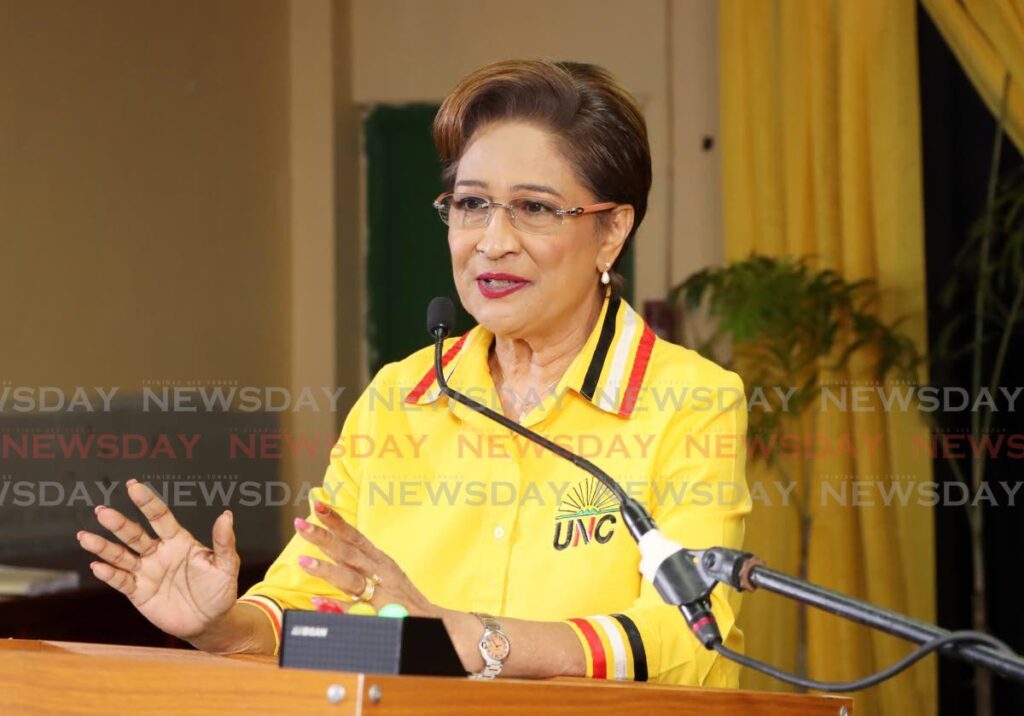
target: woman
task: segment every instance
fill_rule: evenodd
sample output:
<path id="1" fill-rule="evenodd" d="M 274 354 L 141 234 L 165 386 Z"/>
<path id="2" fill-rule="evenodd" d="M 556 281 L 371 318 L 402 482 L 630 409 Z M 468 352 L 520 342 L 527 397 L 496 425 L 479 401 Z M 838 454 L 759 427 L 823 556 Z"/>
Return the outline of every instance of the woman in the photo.
<path id="1" fill-rule="evenodd" d="M 571 675 L 736 687 L 737 669 L 698 646 L 676 608 L 664 604 L 638 573 L 638 553 L 607 490 L 567 462 L 531 446 L 472 410 L 441 397 L 434 378 L 432 346 L 382 369 L 348 416 L 321 488 L 313 491 L 311 516 L 295 521 L 296 534 L 260 583 L 236 600 L 238 564 L 230 511 L 214 523 L 212 551 L 195 540 L 147 487 L 132 480 L 128 492 L 154 528 L 155 538 L 110 507 L 97 509 L 98 520 L 120 543 L 89 532 L 78 533 L 81 546 L 98 557 L 92 573 L 123 593 L 158 627 L 212 653 L 274 653 L 278 647 L 281 611 L 355 600 L 403 604 L 411 614 L 442 618 L 468 673 L 536 677 Z M 448 189 L 435 203 L 448 232 L 454 277 L 461 302 L 479 325 L 446 345 L 444 366 L 452 387 L 477 396 L 497 395 L 503 414 L 592 458 L 648 506 L 665 534 L 689 547 L 740 546 L 749 500 L 743 479 L 745 414 L 741 380 L 690 351 L 660 340 L 621 297 L 617 267 L 645 214 L 651 174 L 645 123 L 634 99 L 599 67 L 573 63 L 511 61 L 486 66 L 464 79 L 443 104 L 434 122 L 434 136 Z M 728 645 L 740 648 L 743 638 L 734 625 L 738 597 L 719 586 L 712 601 Z M 357 435 L 414 447 L 359 459 L 345 449 Z"/>

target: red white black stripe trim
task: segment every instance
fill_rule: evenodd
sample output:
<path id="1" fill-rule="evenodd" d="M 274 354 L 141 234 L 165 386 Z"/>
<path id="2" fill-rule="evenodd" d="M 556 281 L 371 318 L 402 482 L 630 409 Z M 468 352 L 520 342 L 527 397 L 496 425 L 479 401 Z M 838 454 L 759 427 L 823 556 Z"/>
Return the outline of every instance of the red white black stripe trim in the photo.
<path id="1" fill-rule="evenodd" d="M 594 678 L 605 679 L 647 681 L 649 674 L 646 651 L 638 628 L 631 618 L 623 614 L 597 615 L 584 618 L 573 618 L 568 620 L 578 631 L 584 642 L 590 664 L 589 674 Z"/>
<path id="2" fill-rule="evenodd" d="M 582 385 L 579 390 L 580 394 L 594 403 L 594 394 L 616 331 L 616 321 L 621 300 L 617 296 L 609 301 L 596 348 L 590 362 Z"/>
<path id="3" fill-rule="evenodd" d="M 574 618 L 569 620 L 578 627 L 586 640 L 591 652 L 592 662 L 592 677 L 598 679 L 605 679 L 607 676 L 607 661 L 604 648 L 600 638 L 592 625 L 587 619 L 578 618 Z"/>
<path id="4" fill-rule="evenodd" d="M 634 309 L 618 298 L 609 301 L 598 341 L 583 382 L 579 389 L 580 394 L 602 409 L 627 418 L 632 415 L 639 397 L 656 338 L 655 334 Z M 603 373 L 605 378 L 603 384 L 598 384 Z"/>
<path id="5" fill-rule="evenodd" d="M 619 297 L 608 300 L 595 346 L 580 385 L 572 386 L 579 394 L 604 411 L 626 418 L 631 417 L 637 404 L 656 342 L 655 334 L 638 313 Z M 440 395 L 433 366 L 425 373 L 405 399 L 406 404 L 420 404 L 434 402 Z M 467 353 L 474 336 L 480 332 L 474 328 L 459 338 L 445 351 L 442 360 L 446 375 L 450 378 L 456 369 L 458 360 Z"/>
<path id="6" fill-rule="evenodd" d="M 240 598 L 238 602 L 248 603 L 261 609 L 271 622 L 274 629 L 276 642 L 279 644 L 281 636 L 282 626 L 283 609 L 280 604 L 273 599 L 264 595 L 253 594 Z"/>
<path id="7" fill-rule="evenodd" d="M 633 659 L 633 679 L 636 681 L 648 681 L 648 668 L 645 648 L 639 631 L 634 622 L 627 616 L 623 614 L 612 614 L 611 616 L 619 622 L 627 636 Z"/>

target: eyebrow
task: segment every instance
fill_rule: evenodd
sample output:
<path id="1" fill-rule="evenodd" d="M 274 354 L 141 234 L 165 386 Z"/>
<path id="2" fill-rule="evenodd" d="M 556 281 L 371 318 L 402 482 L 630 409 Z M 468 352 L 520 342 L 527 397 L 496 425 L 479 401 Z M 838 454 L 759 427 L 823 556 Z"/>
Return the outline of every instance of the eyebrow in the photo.
<path id="1" fill-rule="evenodd" d="M 528 184 L 518 184 L 513 186 L 512 190 L 520 190 L 533 191 L 550 194 L 564 200 L 563 195 L 553 188 L 549 186 L 536 184 Z M 487 189 L 489 184 L 480 180 L 468 179 L 464 179 L 457 182 L 455 186 L 474 186 Z"/>

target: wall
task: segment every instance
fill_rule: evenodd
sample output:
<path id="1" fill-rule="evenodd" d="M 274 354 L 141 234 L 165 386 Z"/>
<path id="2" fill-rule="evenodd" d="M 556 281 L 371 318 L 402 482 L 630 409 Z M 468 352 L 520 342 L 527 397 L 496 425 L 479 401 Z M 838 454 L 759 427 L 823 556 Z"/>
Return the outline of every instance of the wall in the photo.
<path id="1" fill-rule="evenodd" d="M 32 3 L 2 0 L 0 8 L 0 297 L 5 317 L 0 348 L 0 386 L 119 386 L 122 397 L 154 383 L 288 387 L 292 378 L 292 247 L 289 205 L 293 200 L 290 138 L 289 5 L 275 0 L 218 0 L 200 3 L 111 1 Z M 40 457 L 19 468 L 10 460 L 0 470 L 8 480 L 121 481 L 133 475 L 153 482 L 172 470 L 181 480 L 197 473 L 236 471 L 241 479 L 271 480 L 296 474 L 287 463 L 232 464 L 219 454 L 182 460 L 48 461 Z M 122 404 L 109 414 L 89 418 L 6 414 L 6 425 L 40 425 L 63 431 L 200 432 L 211 441 L 249 420 L 232 414 L 148 416 Z M 69 534 L 94 522 L 88 509 L 50 506 L 48 516 L 9 504 L 7 515 L 49 528 L 35 537 L 35 548 L 44 552 L 53 529 Z M 250 510 L 238 520 L 242 548 L 273 550 L 276 537 L 268 513 Z M 207 540 L 211 514 L 182 507 L 178 515 Z M 265 428 L 273 429 L 286 416 L 268 415 Z M 333 288 L 322 300 L 331 307 Z"/>
<path id="2" fill-rule="evenodd" d="M 667 286 L 721 256 L 718 211 L 719 179 L 716 153 L 701 150 L 704 135 L 714 135 L 717 125 L 716 4 L 695 0 L 643 0 L 629 4 L 628 12 L 615 0 L 566 0 L 556 3 L 528 0 L 510 6 L 502 2 L 468 5 L 457 0 L 353 0 L 353 100 L 362 106 L 377 103 L 439 102 L 465 74 L 486 63 L 503 58 L 540 56 L 598 63 L 611 71 L 641 100 L 648 123 L 654 174 L 649 210 L 638 238 L 636 302 L 664 296 Z"/>
<path id="3" fill-rule="evenodd" d="M 0 232 L 0 304 L 5 307 L 0 379 L 28 385 L 138 385 L 147 380 L 236 380 L 244 384 L 285 385 L 289 375 L 289 275 L 288 209 L 289 194 L 287 5 L 269 0 L 190 3 L 119 0 L 32 3 L 4 0 L 0 6 Z"/>
<path id="4" fill-rule="evenodd" d="M 642 0 L 625 12 L 611 0 L 482 4 L 471 9 L 455 0 L 217 0 L 202 3 L 116 0 L 34 3 L 0 0 L 0 246 L 0 300 L 8 310 L 0 354 L 0 385 L 119 386 L 127 392 L 153 381 L 233 382 L 257 386 L 346 386 L 339 415 L 284 415 L 285 427 L 306 434 L 333 433 L 365 382 L 363 244 L 360 211 L 359 113 L 372 103 L 439 102 L 461 76 L 485 62 L 504 57 L 545 55 L 601 63 L 637 94 L 648 117 L 655 173 L 651 207 L 638 243 L 638 301 L 663 296 L 668 285 L 719 256 L 717 151 L 701 151 L 701 142 L 717 125 L 714 4 L 695 0 Z M 282 473 L 293 482 L 320 480 L 324 459 L 286 460 Z"/>
<path id="5" fill-rule="evenodd" d="M 363 290 L 360 267 L 358 108 L 378 102 L 438 101 L 472 68 L 501 57 L 543 55 L 599 62 L 614 71 L 640 98 L 648 118 L 656 174 L 650 209 L 638 243 L 637 299 L 660 298 L 669 284 L 720 257 L 717 152 L 700 149 L 717 125 L 715 4 L 694 0 L 643 0 L 626 13 L 611 0 L 526 1 L 512 12 L 503 4 L 477 5 L 470 13 L 458 0 L 361 0 L 166 2 L 27 3 L 3 0 L 0 30 L 0 83 L 6 90 L 0 113 L 0 239 L 5 243 L 0 299 L 20 312 L 4 329 L 8 344 L 32 348 L 0 353 L 0 379 L 20 384 L 137 384 L 153 380 L 232 380 L 257 385 L 317 384 L 330 376 L 356 393 L 365 377 L 361 357 Z"/>

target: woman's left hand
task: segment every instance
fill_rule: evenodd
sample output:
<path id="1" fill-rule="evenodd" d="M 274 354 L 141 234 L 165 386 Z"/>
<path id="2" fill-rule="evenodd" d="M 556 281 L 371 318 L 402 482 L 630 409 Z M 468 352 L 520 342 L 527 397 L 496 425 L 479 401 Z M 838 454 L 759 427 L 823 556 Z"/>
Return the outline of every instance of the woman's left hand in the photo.
<path id="1" fill-rule="evenodd" d="M 323 502 L 316 501 L 313 510 L 324 526 L 319 527 L 300 518 L 294 520 L 297 533 L 324 553 L 331 561 L 305 556 L 299 558 L 299 565 L 305 572 L 322 580 L 355 598 L 367 589 L 367 580 L 376 577 L 380 580 L 368 602 L 377 609 L 386 604 L 397 603 L 405 607 L 412 616 L 439 617 L 443 611 L 425 597 L 393 559 L 371 543 L 369 539 Z"/>

